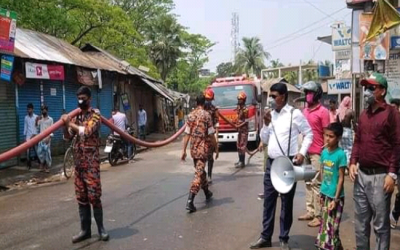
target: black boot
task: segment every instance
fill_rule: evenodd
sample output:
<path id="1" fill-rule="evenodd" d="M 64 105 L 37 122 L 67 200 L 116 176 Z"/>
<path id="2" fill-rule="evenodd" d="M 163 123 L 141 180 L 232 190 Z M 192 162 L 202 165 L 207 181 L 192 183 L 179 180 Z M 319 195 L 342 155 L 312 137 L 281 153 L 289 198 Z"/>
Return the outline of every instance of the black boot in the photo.
<path id="1" fill-rule="evenodd" d="M 237 160 L 239 161 L 235 163 L 234 166 L 237 167 L 240 165 L 240 154 L 238 153 L 239 160 Z"/>
<path id="2" fill-rule="evenodd" d="M 194 212 L 196 212 L 197 209 L 196 208 L 194 205 L 194 202 L 195 194 L 194 194 L 190 192 L 189 195 L 187 202 L 186 209 L 187 210 L 191 213 Z"/>
<path id="3" fill-rule="evenodd" d="M 83 205 L 79 204 L 79 212 L 81 223 L 81 230 L 79 234 L 72 237 L 72 243 L 77 243 L 85 240 L 91 238 L 91 209 L 89 204 L 85 205 Z"/>
<path id="4" fill-rule="evenodd" d="M 103 211 L 101 207 L 93 207 L 93 211 L 95 220 L 98 228 L 99 238 L 99 239 L 103 241 L 107 241 L 109 240 L 109 236 L 107 232 L 104 228 L 103 223 Z"/>
<path id="5" fill-rule="evenodd" d="M 245 166 L 245 155 L 239 155 L 239 164 L 235 167 L 240 168 L 244 168 Z"/>
<path id="6" fill-rule="evenodd" d="M 208 177 L 208 182 L 211 183 L 212 183 L 212 172 L 214 160 L 209 160 L 208 163 L 208 173 L 207 171 Z"/>
<path id="7" fill-rule="evenodd" d="M 208 190 L 210 189 L 206 188 L 204 189 L 204 193 L 206 197 L 206 201 L 212 200 L 211 199 L 213 195 L 214 194 L 210 191 Z"/>

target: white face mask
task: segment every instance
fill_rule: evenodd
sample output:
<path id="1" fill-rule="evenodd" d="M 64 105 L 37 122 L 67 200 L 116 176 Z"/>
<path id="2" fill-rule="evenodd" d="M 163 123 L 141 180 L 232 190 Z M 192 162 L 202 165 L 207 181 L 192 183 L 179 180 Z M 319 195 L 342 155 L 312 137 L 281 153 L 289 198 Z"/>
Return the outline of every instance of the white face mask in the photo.
<path id="1" fill-rule="evenodd" d="M 276 109 L 277 103 L 276 105 L 276 100 L 275 99 L 270 97 L 267 105 L 270 109 Z"/>
<path id="2" fill-rule="evenodd" d="M 369 107 L 371 105 L 375 102 L 375 98 L 373 94 L 373 91 L 367 89 L 367 90 L 364 91 L 364 101 L 365 107 Z"/>

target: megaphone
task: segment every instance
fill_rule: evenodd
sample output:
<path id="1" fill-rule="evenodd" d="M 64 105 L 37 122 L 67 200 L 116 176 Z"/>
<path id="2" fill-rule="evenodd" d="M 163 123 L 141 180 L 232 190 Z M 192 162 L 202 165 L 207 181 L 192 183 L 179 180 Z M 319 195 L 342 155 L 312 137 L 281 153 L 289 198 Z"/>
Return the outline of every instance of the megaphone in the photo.
<path id="1" fill-rule="evenodd" d="M 310 165 L 294 166 L 292 162 L 288 157 L 284 156 L 280 156 L 275 159 L 274 160 L 271 166 L 271 172 L 270 172 L 272 184 L 277 192 L 284 194 L 288 193 L 296 182 L 301 180 L 305 180 L 307 181 L 313 179 L 316 174 L 316 170 Z"/>

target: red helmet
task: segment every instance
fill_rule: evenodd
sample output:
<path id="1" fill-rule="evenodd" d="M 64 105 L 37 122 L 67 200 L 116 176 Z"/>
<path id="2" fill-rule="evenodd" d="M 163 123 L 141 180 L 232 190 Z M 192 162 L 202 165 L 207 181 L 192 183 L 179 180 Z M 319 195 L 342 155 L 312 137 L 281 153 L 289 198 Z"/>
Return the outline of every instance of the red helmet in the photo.
<path id="1" fill-rule="evenodd" d="M 207 88 L 204 92 L 204 95 L 206 99 L 214 100 L 214 92 L 211 88 Z"/>
<path id="2" fill-rule="evenodd" d="M 246 100 L 247 98 L 247 97 L 246 93 L 242 91 L 242 92 L 239 93 L 237 97 L 238 100 L 242 99 L 240 100 Z"/>

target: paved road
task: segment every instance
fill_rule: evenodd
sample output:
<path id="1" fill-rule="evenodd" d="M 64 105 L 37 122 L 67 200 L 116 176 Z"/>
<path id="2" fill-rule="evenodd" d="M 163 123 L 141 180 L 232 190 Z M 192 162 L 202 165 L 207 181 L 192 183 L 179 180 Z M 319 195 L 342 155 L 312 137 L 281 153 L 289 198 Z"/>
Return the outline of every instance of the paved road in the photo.
<path id="1" fill-rule="evenodd" d="M 188 215 L 184 209 L 193 170 L 190 161 L 182 164 L 179 160 L 181 143 L 174 143 L 166 147 L 145 152 L 139 155 L 136 162 L 115 167 L 102 165 L 103 197 L 105 227 L 109 230 L 111 238 L 110 242 L 100 242 L 96 240 L 97 229 L 93 220 L 92 226 L 93 238 L 83 243 L 73 245 L 70 237 L 79 230 L 78 213 L 73 191 L 73 181 L 68 181 L 40 187 L 5 192 L 0 194 L 0 249 L 39 249 L 43 250 L 62 249 L 108 249 L 185 250 L 190 249 L 197 250 L 204 249 L 217 250 L 224 249 L 235 250 L 248 249 L 249 244 L 258 238 L 261 226 L 262 202 L 255 197 L 262 189 L 262 179 L 261 154 L 255 156 L 250 165 L 239 171 L 232 166 L 237 154 L 231 149 L 221 153 L 221 159 L 216 162 L 214 183 L 211 188 L 215 196 L 214 200 L 207 205 L 204 201 L 204 193 L 199 194 L 195 201 L 199 212 Z M 295 221 L 291 233 L 290 245 L 295 249 L 314 250 L 313 243 L 318 229 L 307 227 L 305 223 Z M 354 249 L 353 210 L 352 199 L 348 198 L 346 202 L 341 234 L 345 249 Z M 295 218 L 305 212 L 304 203 L 304 183 L 299 183 L 295 199 Z M 400 230 L 392 233 L 392 249 L 400 249 Z M 279 218 L 277 217 L 273 246 L 278 247 Z M 352 184 L 346 181 L 346 197 L 351 197 Z"/>

